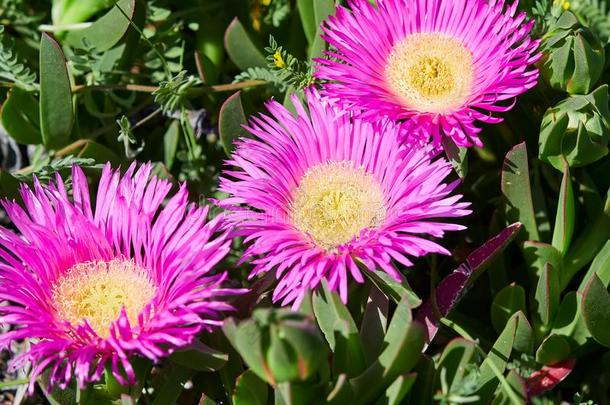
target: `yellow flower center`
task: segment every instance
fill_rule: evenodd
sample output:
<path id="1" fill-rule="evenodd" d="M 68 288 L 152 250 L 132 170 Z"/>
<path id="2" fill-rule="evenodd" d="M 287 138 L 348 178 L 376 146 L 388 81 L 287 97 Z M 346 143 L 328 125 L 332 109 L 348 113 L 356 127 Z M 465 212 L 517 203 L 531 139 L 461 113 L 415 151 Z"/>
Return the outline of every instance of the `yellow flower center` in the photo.
<path id="1" fill-rule="evenodd" d="M 151 300 L 156 292 L 156 288 L 144 270 L 131 261 L 115 259 L 108 262 L 99 261 L 79 263 L 70 268 L 57 282 L 53 289 L 53 296 L 59 316 L 73 325 L 83 324 L 85 319 L 94 331 L 101 337 L 108 337 L 110 324 L 117 320 L 124 306 L 131 325 L 137 324 L 138 315 Z"/>
<path id="2" fill-rule="evenodd" d="M 405 103 L 409 107 L 422 112 L 446 113 L 462 105 L 468 99 L 473 79 L 473 62 L 471 53 L 459 39 L 436 33 L 417 33 L 408 36 L 402 41 L 395 45 L 388 59 L 385 71 L 386 79 L 391 88 Z"/>
<path id="3" fill-rule="evenodd" d="M 379 184 L 373 176 L 360 168 L 356 168 L 349 162 L 330 162 L 313 166 L 305 174 L 295 192 L 293 201 L 291 205 L 291 217 L 294 224 L 299 230 L 310 235 L 316 244 L 328 250 L 348 242 L 359 235 L 364 228 L 373 228 L 380 225 L 384 219 L 386 212 L 384 201 L 384 194 Z"/>

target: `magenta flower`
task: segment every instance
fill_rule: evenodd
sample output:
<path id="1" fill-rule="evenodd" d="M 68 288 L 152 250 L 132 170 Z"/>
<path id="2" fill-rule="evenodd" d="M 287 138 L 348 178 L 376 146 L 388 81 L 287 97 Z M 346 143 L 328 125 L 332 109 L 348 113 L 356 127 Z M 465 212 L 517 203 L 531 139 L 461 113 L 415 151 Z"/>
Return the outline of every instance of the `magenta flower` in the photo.
<path id="1" fill-rule="evenodd" d="M 452 171 L 451 165 L 444 159 L 433 160 L 427 148 L 409 148 L 398 141 L 399 126 L 386 119 L 373 122 L 352 117 L 332 106 L 313 91 L 307 91 L 307 105 L 309 112 L 293 97 L 299 115 L 295 116 L 275 100 L 266 104 L 271 116 L 263 115 L 253 118 L 247 130 L 258 138 L 239 140 L 229 163 L 237 168 L 225 171 L 219 188 L 230 195 L 219 203 L 228 210 L 227 219 L 250 244 L 243 259 L 253 258 L 254 267 L 251 277 L 274 270 L 279 282 L 273 294 L 273 300 L 298 306 L 308 289 L 315 289 L 325 278 L 332 290 L 338 290 L 343 301 L 347 302 L 347 287 L 349 277 L 362 284 L 364 280 L 358 263 L 371 270 L 381 269 L 399 281 L 402 277 L 394 262 L 412 266 L 410 257 L 419 257 L 431 253 L 450 254 L 447 250 L 425 237 L 442 237 L 445 231 L 463 229 L 463 226 L 446 222 L 440 218 L 460 217 L 469 214 L 468 203 L 460 202 L 461 195 L 451 195 L 459 182 L 444 183 L 445 179 Z"/>
<path id="2" fill-rule="evenodd" d="M 12 360 L 11 369 L 32 364 L 30 391 L 37 377 L 45 370 L 49 370 L 49 384 L 64 387 L 75 377 L 81 389 L 89 382 L 99 380 L 107 364 L 121 384 L 134 383 L 134 372 L 129 361 L 130 356 L 141 356 L 156 361 L 182 346 L 189 344 L 199 332 L 219 325 L 221 312 L 232 308 L 221 298 L 240 291 L 221 288 L 227 273 L 214 272 L 213 267 L 228 253 L 230 240 L 224 234 L 214 236 L 221 224 L 218 217 L 206 223 L 208 209 L 187 202 L 187 188 L 183 183 L 164 208 L 159 208 L 172 187 L 170 183 L 150 176 L 152 167 L 149 163 L 136 170 L 132 164 L 123 177 L 108 165 L 103 170 L 93 212 L 86 179 L 80 168 L 73 167 L 71 199 L 59 174 L 46 188 L 35 179 L 33 190 L 24 185 L 20 191 L 26 210 L 14 202 L 4 201 L 3 205 L 20 235 L 0 227 L 0 299 L 7 301 L 0 309 L 0 322 L 14 326 L 0 338 L 0 348 L 9 348 L 12 341 L 26 339 L 32 342 L 30 350 Z"/>
<path id="3" fill-rule="evenodd" d="M 450 136 L 458 146 L 483 145 L 477 135 L 481 130 L 474 122 L 496 123 L 502 120 L 493 113 L 509 111 L 513 106 L 515 97 L 536 85 L 539 71 L 532 65 L 541 57 L 536 51 L 540 42 L 528 37 L 534 21 L 527 21 L 525 13 L 516 14 L 517 1 L 508 6 L 503 0 L 377 0 L 377 8 L 367 0 L 350 0 L 350 10 L 339 6 L 335 15 L 325 22 L 323 38 L 336 49 L 327 53 L 329 59 L 317 59 L 316 78 L 331 81 L 325 85 L 324 94 L 343 103 L 345 107 L 360 111 L 364 116 L 376 118 L 380 114 L 395 120 L 405 121 L 405 132 L 418 138 L 431 136 L 435 145 L 439 145 L 443 135 Z"/>

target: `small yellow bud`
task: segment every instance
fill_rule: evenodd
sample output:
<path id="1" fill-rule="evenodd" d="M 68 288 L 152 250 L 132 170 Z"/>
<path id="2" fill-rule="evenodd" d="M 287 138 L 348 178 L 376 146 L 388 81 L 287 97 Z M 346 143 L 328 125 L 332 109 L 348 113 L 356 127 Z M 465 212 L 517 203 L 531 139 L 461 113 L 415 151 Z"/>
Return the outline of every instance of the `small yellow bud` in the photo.
<path id="1" fill-rule="evenodd" d="M 264 6 L 268 6 L 270 5 L 272 0 L 261 0 L 261 4 Z"/>
<path id="2" fill-rule="evenodd" d="M 275 66 L 281 69 L 285 67 L 285 63 L 281 54 L 280 50 L 276 50 L 276 51 L 273 56 Z"/>

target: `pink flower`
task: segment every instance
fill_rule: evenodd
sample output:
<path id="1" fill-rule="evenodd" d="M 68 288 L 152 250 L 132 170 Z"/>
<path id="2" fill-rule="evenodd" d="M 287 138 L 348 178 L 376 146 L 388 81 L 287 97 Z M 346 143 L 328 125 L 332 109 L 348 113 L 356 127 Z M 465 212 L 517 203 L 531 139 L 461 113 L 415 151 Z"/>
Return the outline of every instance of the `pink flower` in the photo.
<path id="1" fill-rule="evenodd" d="M 317 59 L 316 78 L 331 81 L 325 85 L 323 94 L 342 103 L 344 107 L 359 111 L 366 117 L 375 118 L 380 115 L 405 122 L 405 132 L 417 139 L 431 136 L 435 145 L 439 146 L 443 135 L 448 136 L 459 146 L 483 146 L 477 134 L 481 131 L 476 122 L 497 123 L 502 120 L 493 113 L 509 111 L 513 106 L 515 97 L 536 85 L 539 71 L 533 66 L 540 56 L 536 51 L 540 42 L 528 37 L 534 21 L 527 21 L 525 13 L 517 13 L 517 1 L 508 6 L 503 0 L 377 0 L 377 8 L 367 0 L 349 0 L 350 10 L 339 6 L 335 16 L 329 18 L 323 26 L 324 37 L 335 50 L 327 52 L 328 59 Z"/>
<path id="2" fill-rule="evenodd" d="M 346 303 L 349 278 L 361 284 L 364 280 L 359 263 L 371 271 L 381 269 L 399 281 L 402 277 L 395 264 L 412 265 L 410 257 L 419 257 L 431 253 L 450 254 L 447 250 L 426 237 L 442 237 L 445 231 L 463 229 L 463 226 L 446 222 L 440 218 L 460 217 L 469 214 L 468 203 L 460 202 L 461 195 L 451 195 L 459 182 L 444 183 L 445 179 L 452 171 L 451 165 L 444 159 L 433 160 L 427 148 L 409 148 L 398 141 L 399 126 L 385 119 L 374 122 L 359 119 L 335 108 L 313 91 L 307 90 L 305 107 L 293 96 L 297 117 L 273 100 L 266 105 L 271 114 L 253 118 L 247 130 L 257 138 L 239 140 L 229 163 L 236 168 L 225 170 L 219 189 L 230 195 L 218 203 L 228 209 L 227 220 L 250 244 L 243 259 L 252 258 L 254 266 L 251 277 L 273 271 L 279 281 L 273 295 L 274 301 L 282 300 L 282 306 L 291 303 L 296 307 L 309 289 L 315 289 L 323 279 L 327 279 L 330 289 L 339 291 L 341 299 Z"/>
<path id="3" fill-rule="evenodd" d="M 162 210 L 161 205 L 172 187 L 170 183 L 150 176 L 152 167 L 149 163 L 136 170 L 133 163 L 122 177 L 108 165 L 103 169 L 94 210 L 91 205 L 86 177 L 78 166 L 73 168 L 71 198 L 59 174 L 46 188 L 35 179 L 33 190 L 23 184 L 20 191 L 26 210 L 14 202 L 4 201 L 3 205 L 20 235 L 0 227 L 0 299 L 7 301 L 0 309 L 0 323 L 12 325 L 11 330 L 0 337 L 0 348 L 7 349 L 12 341 L 24 339 L 31 341 L 31 349 L 12 360 L 11 369 L 32 365 L 30 391 L 38 375 L 47 369 L 49 373 L 49 384 L 65 388 L 74 377 L 82 389 L 88 383 L 100 379 L 107 364 L 121 384 L 134 383 L 134 372 L 128 359 L 133 355 L 156 361 L 192 341 L 198 333 L 218 325 L 221 313 L 232 308 L 221 297 L 241 291 L 221 288 L 227 274 L 212 269 L 228 253 L 230 241 L 224 233 L 214 237 L 221 224 L 219 218 L 207 221 L 208 209 L 187 202 L 187 190 L 184 183 Z"/>

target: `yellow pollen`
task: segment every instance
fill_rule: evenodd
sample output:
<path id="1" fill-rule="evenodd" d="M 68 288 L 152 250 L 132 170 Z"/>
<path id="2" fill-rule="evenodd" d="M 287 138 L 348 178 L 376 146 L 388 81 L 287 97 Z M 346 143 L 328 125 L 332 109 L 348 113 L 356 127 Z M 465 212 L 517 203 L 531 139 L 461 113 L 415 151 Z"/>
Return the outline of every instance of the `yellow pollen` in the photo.
<path id="1" fill-rule="evenodd" d="M 402 99 L 406 106 L 421 112 L 447 113 L 461 106 L 469 96 L 473 79 L 473 64 L 472 55 L 459 39 L 436 33 L 416 33 L 408 36 L 402 41 L 395 45 L 388 59 L 385 70 L 386 81 L 395 94 Z"/>
<path id="2" fill-rule="evenodd" d="M 137 324 L 138 315 L 152 299 L 156 291 L 155 287 L 144 270 L 131 261 L 114 259 L 108 262 L 89 262 L 79 263 L 70 268 L 55 284 L 53 290 L 53 297 L 59 317 L 75 326 L 81 324 L 86 320 L 94 331 L 101 337 L 108 337 L 110 324 L 117 320 L 124 306 L 131 325 Z"/>
<path id="3" fill-rule="evenodd" d="M 291 217 L 294 224 L 300 231 L 310 235 L 315 243 L 321 247 L 330 250 L 348 242 L 359 235 L 364 228 L 374 228 L 380 225 L 385 218 L 386 210 L 384 202 L 384 194 L 379 184 L 374 177 L 363 169 L 354 167 L 351 162 L 330 162 L 317 165 L 309 169 L 302 178 L 295 192 L 291 208 Z"/>

